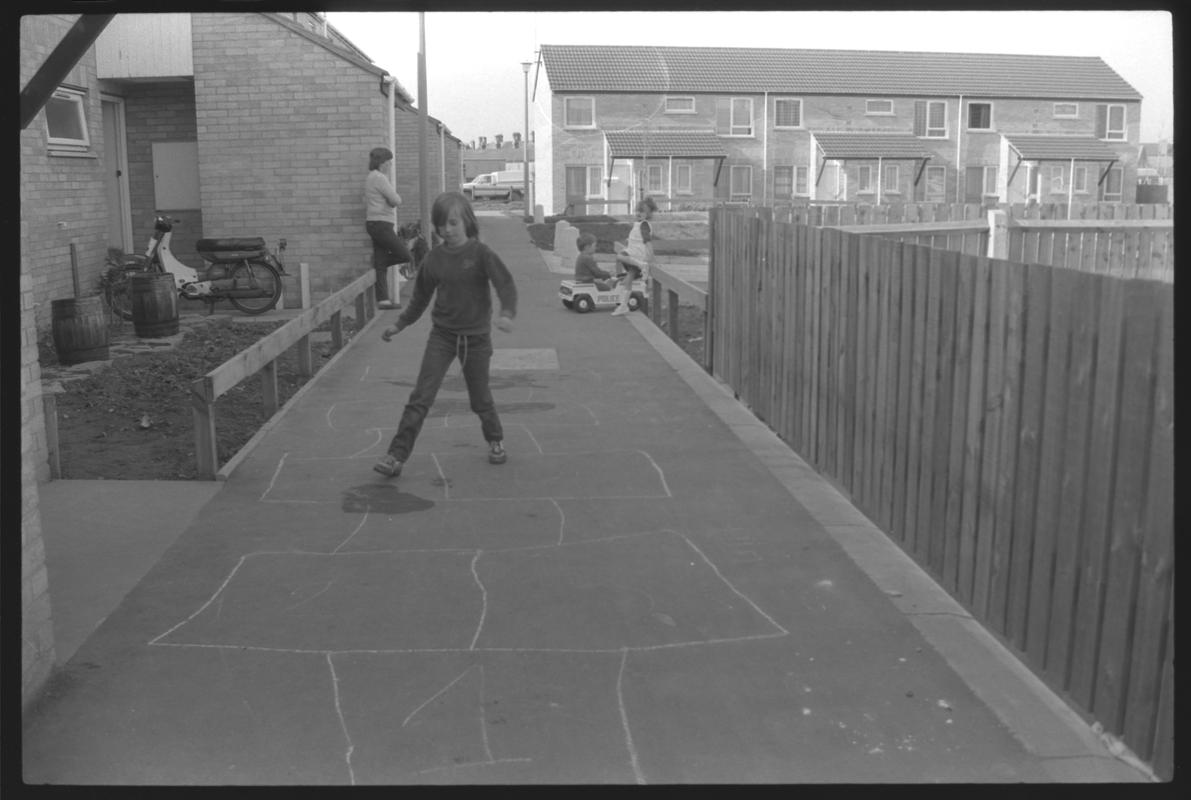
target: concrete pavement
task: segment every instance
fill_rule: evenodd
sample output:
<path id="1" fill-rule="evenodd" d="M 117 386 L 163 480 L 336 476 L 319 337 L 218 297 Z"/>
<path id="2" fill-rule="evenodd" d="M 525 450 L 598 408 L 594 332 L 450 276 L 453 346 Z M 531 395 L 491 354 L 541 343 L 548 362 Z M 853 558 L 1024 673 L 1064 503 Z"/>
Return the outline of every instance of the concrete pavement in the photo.
<path id="1" fill-rule="evenodd" d="M 1138 781 L 1147 777 L 1121 759 L 842 497 L 642 316 L 570 313 L 556 299 L 558 278 L 516 220 L 484 215 L 480 232 L 513 269 L 522 301 L 514 332 L 494 335 L 493 388 L 506 430 L 507 465 L 491 466 L 456 365 L 452 368 L 403 475 L 394 482 L 372 473 L 412 386 L 429 326 L 429 315 L 385 345 L 378 328 L 399 312 L 383 312 L 288 407 L 192 516 L 140 486 L 141 517 L 162 529 L 149 566 L 66 662 L 24 724 L 24 778 L 31 784 L 596 784 Z M 47 541 L 65 524 L 87 527 L 81 515 L 68 522 L 45 515 Z"/>

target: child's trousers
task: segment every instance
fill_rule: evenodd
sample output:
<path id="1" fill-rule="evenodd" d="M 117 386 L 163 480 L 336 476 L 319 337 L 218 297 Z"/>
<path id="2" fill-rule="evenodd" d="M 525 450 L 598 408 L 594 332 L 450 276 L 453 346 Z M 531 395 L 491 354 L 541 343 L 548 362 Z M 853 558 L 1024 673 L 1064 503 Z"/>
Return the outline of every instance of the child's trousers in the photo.
<path id="1" fill-rule="evenodd" d="M 463 375 L 468 391 L 471 410 L 479 416 L 483 437 L 488 442 L 503 440 L 502 427 L 489 386 L 489 367 L 493 351 L 491 334 L 457 335 L 434 326 L 428 338 L 417 381 L 403 412 L 397 431 L 387 450 L 400 462 L 407 461 L 422 427 L 425 418 L 436 397 L 448 369 L 456 357 L 460 360 Z"/>

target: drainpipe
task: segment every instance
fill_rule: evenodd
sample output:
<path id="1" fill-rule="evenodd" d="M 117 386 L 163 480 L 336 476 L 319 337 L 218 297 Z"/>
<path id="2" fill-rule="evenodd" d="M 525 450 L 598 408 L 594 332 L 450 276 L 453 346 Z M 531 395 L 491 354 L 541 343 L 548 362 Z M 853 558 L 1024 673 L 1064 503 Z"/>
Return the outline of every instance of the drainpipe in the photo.
<path id="1" fill-rule="evenodd" d="M 1068 186 L 1069 184 L 1068 195 L 1067 219 L 1070 220 L 1072 216 L 1073 193 L 1074 179 L 1075 159 L 1072 157 L 1070 164 Z"/>
<path id="2" fill-rule="evenodd" d="M 961 156 L 962 148 L 962 128 L 963 106 L 963 94 L 959 95 L 959 109 L 957 123 L 956 152 L 957 184 L 957 195 L 956 202 L 961 203 L 963 196 L 961 190 L 963 177 L 965 171 L 962 166 Z"/>
<path id="3" fill-rule="evenodd" d="M 768 91 L 763 94 L 764 109 L 763 122 L 764 127 L 763 136 L 763 189 L 762 204 L 764 205 L 768 199 L 769 178 L 768 165 L 768 138 L 769 128 L 768 119 L 769 115 L 768 96 Z"/>
<path id="4" fill-rule="evenodd" d="M 387 74 L 383 76 L 383 81 L 386 86 L 386 96 L 388 100 L 387 114 L 388 118 L 387 142 L 390 152 L 396 153 L 395 136 L 395 91 L 396 77 Z M 390 162 L 389 177 L 391 183 L 396 184 L 395 177 L 395 163 Z"/>

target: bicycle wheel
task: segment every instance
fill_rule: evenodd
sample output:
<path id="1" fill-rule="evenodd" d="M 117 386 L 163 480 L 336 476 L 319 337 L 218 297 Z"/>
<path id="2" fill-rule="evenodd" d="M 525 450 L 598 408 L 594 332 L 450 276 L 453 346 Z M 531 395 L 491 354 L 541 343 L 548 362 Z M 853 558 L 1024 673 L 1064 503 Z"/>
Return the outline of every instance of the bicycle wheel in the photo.
<path id="1" fill-rule="evenodd" d="M 105 301 L 113 313 L 125 321 L 133 320 L 131 297 L 131 276 L 145 271 L 147 267 L 143 257 L 130 256 L 120 263 L 110 263 L 104 282 L 104 295 Z"/>
<path id="2" fill-rule="evenodd" d="M 273 308 L 281 297 L 283 286 L 279 273 L 269 264 L 259 261 L 242 261 L 233 268 L 230 275 L 233 291 L 258 290 L 259 296 L 232 296 L 228 298 L 232 305 L 246 314 L 254 315 L 263 313 Z"/>

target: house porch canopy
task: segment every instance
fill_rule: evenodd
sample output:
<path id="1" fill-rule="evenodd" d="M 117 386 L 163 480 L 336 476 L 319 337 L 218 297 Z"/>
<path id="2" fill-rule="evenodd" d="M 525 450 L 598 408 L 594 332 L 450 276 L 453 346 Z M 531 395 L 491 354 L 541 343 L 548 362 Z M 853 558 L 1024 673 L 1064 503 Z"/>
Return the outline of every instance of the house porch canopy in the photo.
<path id="1" fill-rule="evenodd" d="M 1002 135 L 1009 149 L 1017 157 L 1008 181 L 1012 181 L 1022 163 L 1027 162 L 1037 163 L 1052 161 L 1068 164 L 1073 177 L 1075 161 L 1104 163 L 1104 167 L 1099 176 L 1098 185 L 1104 182 L 1113 164 L 1119 160 L 1118 154 L 1101 140 L 1086 136 L 1057 136 L 1022 134 L 1018 135 Z M 1073 187 L 1073 180 L 1069 180 L 1069 188 Z"/>
<path id="2" fill-rule="evenodd" d="M 927 162 L 932 154 L 926 150 L 916 136 L 907 132 L 871 131 L 826 132 L 826 131 L 811 132 L 813 143 L 822 160 L 815 182 L 817 186 L 828 161 L 846 161 L 853 160 L 878 161 L 878 176 L 880 176 L 880 162 L 906 160 L 920 163 L 914 179 L 915 186 L 919 183 Z M 878 188 L 882 184 L 878 178 Z"/>
<path id="3" fill-rule="evenodd" d="M 616 160 L 645 159 L 689 160 L 708 159 L 715 161 L 716 165 L 714 184 L 718 184 L 719 175 L 727 153 L 714 131 L 708 130 L 654 130 L 606 131 L 605 136 L 609 167 L 606 180 L 610 180 L 613 165 Z"/>

